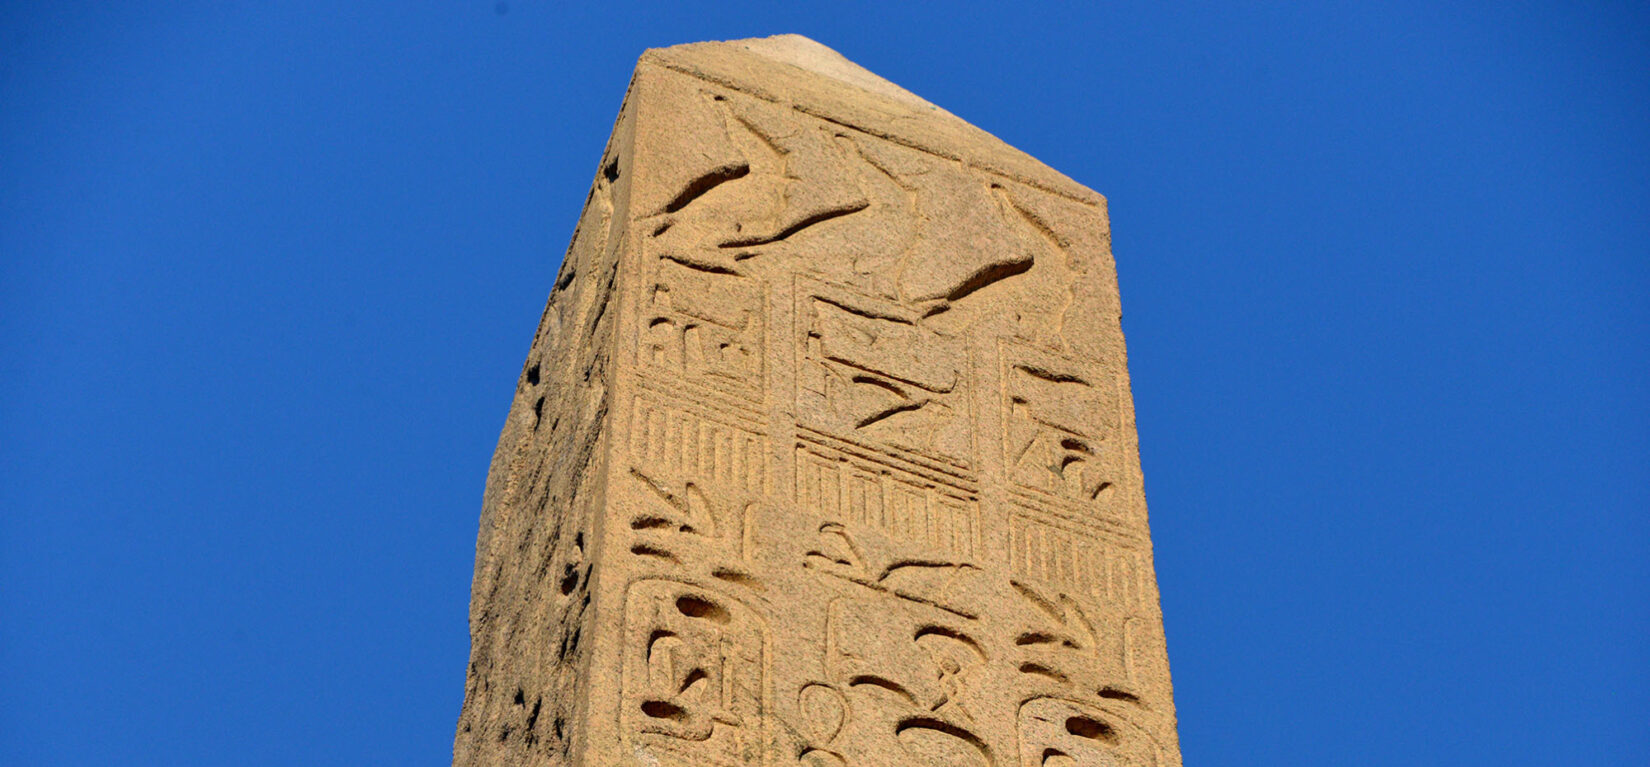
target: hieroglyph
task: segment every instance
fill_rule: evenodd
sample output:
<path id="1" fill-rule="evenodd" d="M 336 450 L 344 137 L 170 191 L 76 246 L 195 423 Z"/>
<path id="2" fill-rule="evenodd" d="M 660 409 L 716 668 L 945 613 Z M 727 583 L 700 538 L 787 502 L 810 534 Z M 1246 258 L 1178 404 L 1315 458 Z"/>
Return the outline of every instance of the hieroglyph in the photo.
<path id="1" fill-rule="evenodd" d="M 1152 561 L 1104 199 L 1016 150 L 802 37 L 783 37 L 652 50 L 643 56 L 536 337 L 487 484 L 472 604 L 472 658 L 454 760 L 459 765 L 646 765 L 650 767 L 1179 765 L 1174 710 Z"/>

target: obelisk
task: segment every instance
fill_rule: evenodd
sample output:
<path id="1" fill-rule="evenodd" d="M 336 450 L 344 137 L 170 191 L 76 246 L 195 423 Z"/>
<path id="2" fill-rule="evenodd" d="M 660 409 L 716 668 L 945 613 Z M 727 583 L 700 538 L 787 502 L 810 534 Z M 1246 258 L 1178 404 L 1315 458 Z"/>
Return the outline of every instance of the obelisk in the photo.
<path id="1" fill-rule="evenodd" d="M 1180 765 L 1174 711 L 1146 514 L 1105 199 L 1007 144 L 803 37 L 785 36 L 654 49 L 642 55 L 524 367 L 486 484 L 470 613 L 472 649 L 454 764 L 648 767 Z"/>

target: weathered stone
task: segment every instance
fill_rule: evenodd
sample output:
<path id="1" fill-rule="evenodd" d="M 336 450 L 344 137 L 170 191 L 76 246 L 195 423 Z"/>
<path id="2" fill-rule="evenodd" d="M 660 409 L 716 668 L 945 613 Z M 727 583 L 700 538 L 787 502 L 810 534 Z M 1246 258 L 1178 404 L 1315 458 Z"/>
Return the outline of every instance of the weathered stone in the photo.
<path id="1" fill-rule="evenodd" d="M 1174 713 L 1148 530 L 1104 199 L 1013 148 L 803 37 L 781 37 L 650 50 L 643 55 L 526 363 L 486 486 L 471 607 L 472 657 L 454 756 L 456 765 L 857 765 L 1179 765 Z"/>

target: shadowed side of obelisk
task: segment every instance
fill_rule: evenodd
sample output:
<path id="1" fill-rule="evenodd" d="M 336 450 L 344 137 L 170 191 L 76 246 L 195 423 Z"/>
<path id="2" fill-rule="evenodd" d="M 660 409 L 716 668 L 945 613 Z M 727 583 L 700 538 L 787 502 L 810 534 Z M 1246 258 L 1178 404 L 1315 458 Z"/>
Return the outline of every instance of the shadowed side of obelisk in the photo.
<path id="1" fill-rule="evenodd" d="M 628 104 L 621 112 L 537 329 L 488 476 L 477 544 L 470 616 L 472 650 L 454 752 L 454 765 L 558 765 L 574 763 L 572 754 L 583 733 L 582 701 L 589 682 L 584 672 L 591 649 L 584 631 L 593 602 L 589 582 L 606 479 L 605 442 L 609 421 L 618 270 L 625 242 L 631 114 Z"/>

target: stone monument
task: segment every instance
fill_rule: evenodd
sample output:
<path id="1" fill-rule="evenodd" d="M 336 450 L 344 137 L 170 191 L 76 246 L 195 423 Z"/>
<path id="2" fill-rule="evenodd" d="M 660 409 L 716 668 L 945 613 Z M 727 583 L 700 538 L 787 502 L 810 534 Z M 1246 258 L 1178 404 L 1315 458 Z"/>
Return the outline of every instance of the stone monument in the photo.
<path id="1" fill-rule="evenodd" d="M 487 480 L 470 611 L 472 649 L 454 764 L 682 767 L 1180 765 L 1172 696 L 1147 523 L 1105 200 L 1018 150 L 804 37 L 786 36 L 649 50 L 642 56 L 533 342 Z"/>

